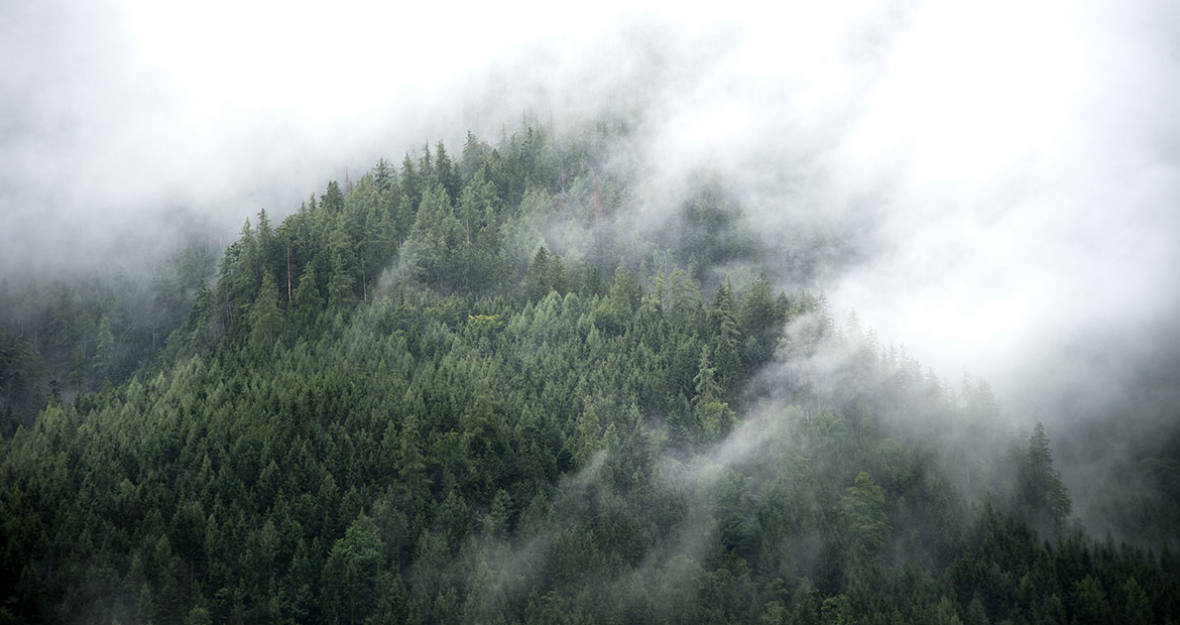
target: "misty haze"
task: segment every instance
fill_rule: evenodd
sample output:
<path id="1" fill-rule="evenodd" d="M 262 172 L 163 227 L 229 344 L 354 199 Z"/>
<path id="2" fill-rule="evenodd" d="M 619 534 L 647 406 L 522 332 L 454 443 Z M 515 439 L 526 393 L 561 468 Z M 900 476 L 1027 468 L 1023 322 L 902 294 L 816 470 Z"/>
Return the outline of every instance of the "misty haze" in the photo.
<path id="1" fill-rule="evenodd" d="M 1161 1 L 955 4 L 917 0 L 672 7 L 640 3 L 430 5 L 215 0 L 188 5 L 131 0 L 53 1 L 0 4 L 0 623 L 726 623 L 1180 623 L 1180 226 L 1180 7 Z"/>

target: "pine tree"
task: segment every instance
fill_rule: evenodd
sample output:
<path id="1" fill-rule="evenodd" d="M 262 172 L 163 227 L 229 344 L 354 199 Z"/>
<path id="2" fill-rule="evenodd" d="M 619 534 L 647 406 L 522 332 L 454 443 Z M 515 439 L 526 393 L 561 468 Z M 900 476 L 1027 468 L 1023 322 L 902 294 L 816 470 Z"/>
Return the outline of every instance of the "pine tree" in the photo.
<path id="1" fill-rule="evenodd" d="M 100 384 L 115 381 L 117 361 L 115 338 L 113 332 L 110 317 L 104 313 L 101 318 L 95 343 L 94 367 L 97 378 Z"/>
<path id="2" fill-rule="evenodd" d="M 484 166 L 486 158 L 491 150 L 489 146 L 478 139 L 472 132 L 468 131 L 463 147 L 459 169 L 463 179 L 469 180 L 476 175 L 476 172 Z"/>
<path id="3" fill-rule="evenodd" d="M 223 304 L 222 326 L 227 330 L 233 331 L 247 311 L 260 283 L 261 270 L 257 240 L 248 218 L 244 223 L 237 241 L 230 245 L 220 263 L 218 285 L 219 299 Z"/>
<path id="4" fill-rule="evenodd" d="M 530 301 L 537 301 L 547 295 L 550 289 L 550 256 L 546 247 L 542 244 L 534 255 L 529 265 L 525 280 L 525 296 Z"/>
<path id="5" fill-rule="evenodd" d="M 769 282 L 763 272 L 743 297 L 738 317 L 739 333 L 744 337 L 743 350 L 743 364 L 747 367 L 756 367 L 769 360 L 773 355 L 778 343 L 777 337 L 785 320 L 779 313 L 770 289 Z"/>
<path id="6" fill-rule="evenodd" d="M 349 526 L 344 537 L 336 541 L 329 555 L 325 568 L 325 602 L 334 621 L 352 623 L 364 622 L 377 609 L 379 572 L 383 545 L 376 526 L 370 518 L 362 513 Z"/>
<path id="7" fill-rule="evenodd" d="M 1072 588 L 1073 620 L 1074 625 L 1098 625 L 1112 622 L 1111 617 L 1111 609 L 1101 583 L 1091 575 L 1086 575 L 1083 579 L 1074 583 Z"/>
<path id="8" fill-rule="evenodd" d="M 462 184 L 460 177 L 447 153 L 443 142 L 439 141 L 436 145 L 435 158 L 435 177 L 436 183 L 446 190 L 449 196 L 453 198 L 459 197 L 460 191 Z"/>
<path id="9" fill-rule="evenodd" d="M 862 471 L 856 477 L 853 485 L 847 488 L 844 499 L 845 511 L 852 531 L 858 545 L 862 547 L 869 553 L 874 553 L 884 546 L 890 532 L 890 526 L 884 509 L 885 503 L 885 495 L 883 489 L 874 483 L 866 472 Z"/>
<path id="10" fill-rule="evenodd" d="M 726 281 L 719 287 L 712 303 L 709 315 L 714 334 L 713 342 L 719 380 L 724 388 L 732 393 L 744 377 L 744 368 L 741 361 L 740 351 L 741 333 L 735 316 L 731 282 L 727 275 Z"/>
<path id="11" fill-rule="evenodd" d="M 715 379 L 715 368 L 710 366 L 708 345 L 702 346 L 699 362 L 698 372 L 694 379 L 696 393 L 692 401 L 694 405 L 705 403 L 716 402 L 720 396 L 721 390 Z"/>
<path id="12" fill-rule="evenodd" d="M 335 309 L 340 309 L 353 299 L 354 293 L 356 266 L 356 256 L 353 247 L 353 241 L 346 231 L 343 219 L 338 219 L 336 228 L 331 233 L 328 250 L 331 260 L 332 273 L 328 283 L 329 307 Z"/>
<path id="13" fill-rule="evenodd" d="M 425 471 L 425 461 L 423 457 L 416 415 L 412 413 L 406 416 L 403 424 L 398 455 L 398 467 L 399 483 L 405 491 L 407 501 L 412 504 L 418 501 L 427 494 Z"/>
<path id="14" fill-rule="evenodd" d="M 1132 575 L 1123 586 L 1123 594 L 1125 598 L 1125 604 L 1122 617 L 1123 625 L 1148 625 L 1154 622 L 1151 604 L 1146 592 Z"/>
<path id="15" fill-rule="evenodd" d="M 259 293 L 251 311 L 251 331 L 249 343 L 250 348 L 256 355 L 264 356 L 269 354 L 279 333 L 281 325 L 281 311 L 278 300 L 278 290 L 270 272 L 266 272 L 263 277 Z"/>
<path id="16" fill-rule="evenodd" d="M 342 211 L 344 207 L 345 201 L 344 195 L 336 181 L 331 181 L 328 185 L 325 193 L 321 198 L 321 207 L 330 214 L 334 215 Z"/>
<path id="17" fill-rule="evenodd" d="M 393 166 L 382 157 L 377 162 L 372 171 L 373 179 L 379 190 L 383 190 L 388 189 L 390 185 L 396 183 L 396 173 Z"/>
<path id="18" fill-rule="evenodd" d="M 1018 506 L 1026 518 L 1043 530 L 1060 531 L 1071 512 L 1072 503 L 1065 486 L 1057 472 L 1053 467 L 1049 441 L 1042 424 L 1038 422 L 1030 439 L 1019 466 L 1018 496 Z"/>
<path id="19" fill-rule="evenodd" d="M 261 209 L 258 214 L 258 221 L 256 237 L 259 271 L 262 274 L 276 270 L 280 263 L 280 245 L 271 226 L 265 209 Z"/>
<path id="20" fill-rule="evenodd" d="M 696 393 L 693 399 L 693 419 L 690 425 L 690 433 L 700 442 L 716 441 L 728 433 L 734 421 L 734 415 L 728 404 L 720 400 L 722 390 L 715 377 L 716 369 L 709 364 L 709 348 L 706 344 L 702 349 L 697 375 L 694 379 Z"/>
<path id="21" fill-rule="evenodd" d="M 314 263 L 309 262 L 300 276 L 298 286 L 295 291 L 292 304 L 293 315 L 305 330 L 312 328 L 324 306 L 324 302 L 317 283 Z"/>

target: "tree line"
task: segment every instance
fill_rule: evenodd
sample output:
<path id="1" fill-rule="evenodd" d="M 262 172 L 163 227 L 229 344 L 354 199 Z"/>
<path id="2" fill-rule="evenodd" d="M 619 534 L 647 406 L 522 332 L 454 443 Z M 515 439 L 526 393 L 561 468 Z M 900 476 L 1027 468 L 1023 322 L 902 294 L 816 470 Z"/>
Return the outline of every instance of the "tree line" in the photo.
<path id="1" fill-rule="evenodd" d="M 91 362 L 72 397 L 50 394 L 32 427 L 19 426 L 0 443 L 0 622 L 667 623 L 1151 623 L 1180 619 L 1177 554 L 1092 540 L 1071 516 L 1071 498 L 1054 467 L 1043 427 L 1021 436 L 985 428 L 1004 454 L 972 454 L 958 427 L 994 419 L 1000 409 L 984 385 L 969 383 L 959 392 L 851 324 L 838 325 L 818 292 L 775 293 L 766 274 L 725 269 L 759 254 L 722 196 L 704 189 L 681 207 L 688 224 L 714 219 L 711 237 L 687 227 L 636 233 L 616 225 L 628 205 L 629 181 L 606 165 L 612 140 L 626 130 L 600 125 L 559 141 L 547 129 L 527 125 L 492 147 L 471 134 L 455 159 L 440 142 L 395 167 L 383 160 L 353 184 L 330 183 L 277 226 L 261 211 L 223 253 L 212 280 L 196 279 L 184 314 L 165 322 L 169 334 L 110 370 Z M 102 337 L 105 308 L 72 316 L 92 320 L 77 336 Z M 5 363 L 33 325 L 58 323 L 35 314 L 21 333 L 6 336 Z"/>

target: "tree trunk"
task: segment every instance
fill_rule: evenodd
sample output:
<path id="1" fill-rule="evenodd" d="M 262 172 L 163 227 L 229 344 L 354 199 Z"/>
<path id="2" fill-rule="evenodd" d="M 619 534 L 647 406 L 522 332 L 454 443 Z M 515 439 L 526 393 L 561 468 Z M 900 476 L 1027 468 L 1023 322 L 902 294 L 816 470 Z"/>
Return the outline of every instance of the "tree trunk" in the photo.
<path id="1" fill-rule="evenodd" d="M 288 303 L 290 303 L 292 298 L 292 285 L 291 262 L 291 248 L 290 241 L 288 238 L 287 245 L 287 275 L 288 297 Z"/>

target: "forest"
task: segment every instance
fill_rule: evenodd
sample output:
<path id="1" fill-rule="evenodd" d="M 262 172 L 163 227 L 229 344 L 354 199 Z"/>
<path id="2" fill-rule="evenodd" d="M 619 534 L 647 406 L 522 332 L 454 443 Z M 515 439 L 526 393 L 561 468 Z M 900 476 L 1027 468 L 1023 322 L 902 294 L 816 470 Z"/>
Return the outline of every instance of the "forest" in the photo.
<path id="1" fill-rule="evenodd" d="M 669 221 L 636 227 L 633 171 L 625 166 L 626 124 L 601 121 L 564 133 L 529 121 L 491 143 L 470 133 L 454 155 L 440 142 L 408 153 L 399 165 L 382 159 L 359 179 L 330 182 L 277 224 L 259 210 L 224 250 L 199 236 L 150 266 L 68 279 L 5 282 L 0 293 L 0 623 L 466 623 L 1135 624 L 1180 622 L 1180 555 L 1177 551 L 1179 456 L 1146 459 L 1130 478 L 1149 495 L 1125 512 L 1122 538 L 1091 535 L 1076 516 L 1044 426 L 1013 427 L 985 380 L 946 381 L 903 349 L 883 343 L 850 312 L 832 312 L 823 292 L 822 270 L 857 253 L 846 240 L 811 232 L 766 244 L 724 183 L 703 174 Z"/>

